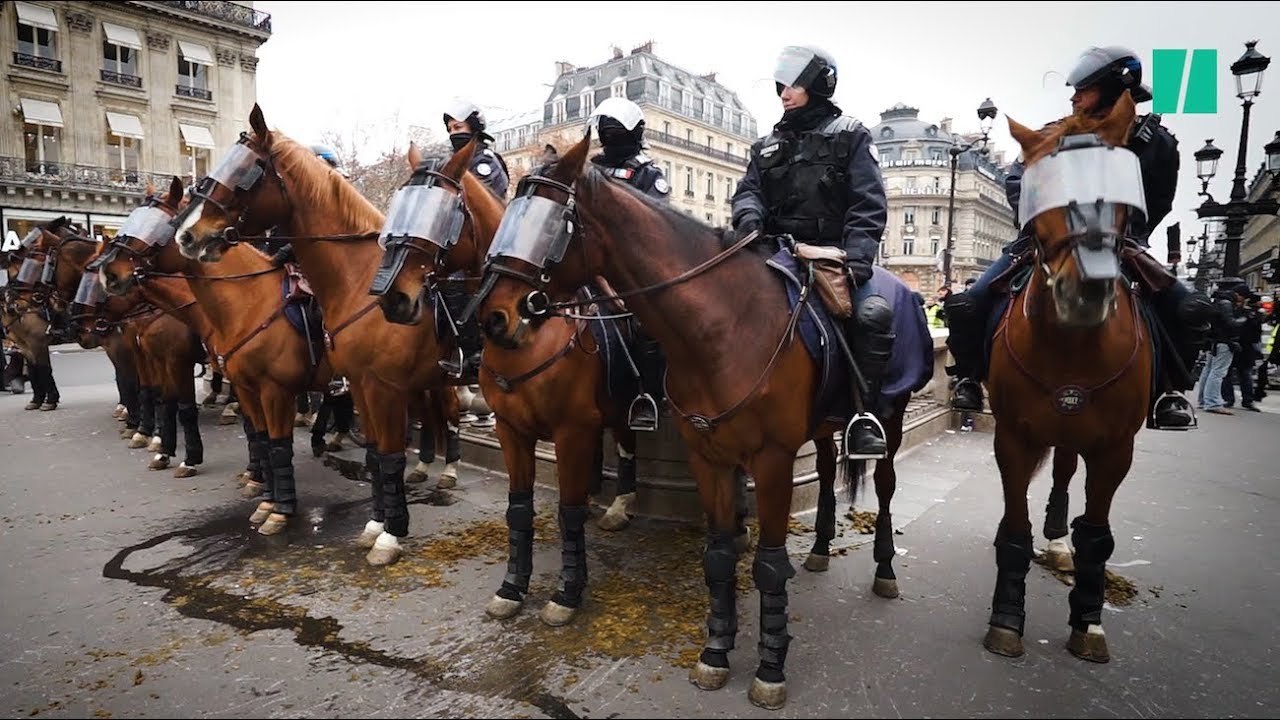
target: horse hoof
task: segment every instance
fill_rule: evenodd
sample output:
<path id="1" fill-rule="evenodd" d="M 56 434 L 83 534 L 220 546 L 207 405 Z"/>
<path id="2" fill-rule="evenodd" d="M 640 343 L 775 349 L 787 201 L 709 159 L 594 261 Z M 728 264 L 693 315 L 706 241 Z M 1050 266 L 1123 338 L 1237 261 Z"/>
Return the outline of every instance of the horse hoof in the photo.
<path id="1" fill-rule="evenodd" d="M 785 682 L 766 682 L 754 677 L 749 690 L 749 700 L 755 705 L 766 709 L 775 710 L 780 709 L 786 705 L 787 695 Z"/>
<path id="2" fill-rule="evenodd" d="M 429 465 L 423 461 L 419 461 L 412 471 L 406 475 L 405 482 L 415 484 L 424 482 L 429 479 Z"/>
<path id="3" fill-rule="evenodd" d="M 247 471 L 242 471 L 235 476 L 234 481 L 239 489 L 240 488 L 244 487 L 246 483 L 252 479 L 252 475 Z"/>
<path id="4" fill-rule="evenodd" d="M 826 572 L 829 567 L 830 557 L 825 555 L 819 555 L 811 552 L 803 563 L 802 567 L 811 572 Z"/>
<path id="5" fill-rule="evenodd" d="M 136 432 L 131 436 L 132 440 L 127 444 L 130 449 L 137 449 L 146 447 L 150 440 L 148 436 Z"/>
<path id="6" fill-rule="evenodd" d="M 1074 566 L 1073 555 L 1068 545 L 1060 539 L 1050 541 L 1045 552 L 1045 558 L 1049 567 L 1060 572 L 1074 572 Z"/>
<path id="7" fill-rule="evenodd" d="M 154 436 L 156 437 L 151 438 L 150 442 L 148 446 L 149 451 L 154 452 L 158 452 L 161 450 L 163 442 L 159 436 Z"/>
<path id="8" fill-rule="evenodd" d="M 266 489 L 266 484 L 254 480 L 250 480 L 245 483 L 241 490 L 242 497 L 249 498 L 253 498 L 262 494 Z"/>
<path id="9" fill-rule="evenodd" d="M 734 538 L 734 547 L 738 555 L 742 555 L 746 553 L 750 550 L 752 541 L 751 532 L 748 528 Z"/>
<path id="10" fill-rule="evenodd" d="M 379 567 L 389 565 L 396 562 L 400 556 L 402 551 L 396 537 L 389 534 L 384 531 L 378 537 L 373 547 L 366 556 L 367 562 L 371 565 Z"/>
<path id="11" fill-rule="evenodd" d="M 378 538 L 384 530 L 384 526 L 382 522 L 370 520 L 366 524 L 364 529 L 356 541 L 356 545 L 363 548 L 373 548 Z"/>
<path id="12" fill-rule="evenodd" d="M 569 623 L 573 618 L 576 613 L 576 609 L 563 606 L 553 601 L 548 601 L 544 606 L 539 616 L 542 621 L 547 625 L 553 627 L 560 627 Z"/>
<path id="13" fill-rule="evenodd" d="M 717 690 L 722 688 L 727 682 L 729 675 L 729 668 L 712 667 L 699 660 L 690 673 L 689 680 L 702 690 Z"/>
<path id="14" fill-rule="evenodd" d="M 458 478 L 457 462 L 446 464 L 445 468 L 442 472 L 437 484 L 438 489 L 451 489 L 456 487 Z"/>
<path id="15" fill-rule="evenodd" d="M 627 527 L 630 522 L 630 511 L 635 498 L 635 493 L 626 493 L 616 497 L 611 505 L 597 523 L 601 529 L 609 531 L 618 531 Z"/>
<path id="16" fill-rule="evenodd" d="M 269 501 L 262 501 L 250 516 L 250 523 L 257 524 L 264 522 L 270 515 L 274 508 L 273 504 Z"/>
<path id="17" fill-rule="evenodd" d="M 1097 663 L 1109 663 L 1109 653 L 1104 633 L 1100 625 L 1088 625 L 1088 632 L 1081 632 L 1073 629 L 1067 647 L 1072 654 L 1081 659 Z"/>
<path id="18" fill-rule="evenodd" d="M 895 599 L 899 597 L 899 591 L 896 580 L 876 577 L 873 584 L 873 593 L 880 597 L 888 599 Z"/>
<path id="19" fill-rule="evenodd" d="M 993 653 L 1009 657 L 1021 657 L 1024 653 L 1023 643 L 1020 634 L 1010 629 L 994 626 L 990 626 L 983 643 L 985 648 Z"/>
<path id="20" fill-rule="evenodd" d="M 495 619 L 502 620 L 508 619 L 519 613 L 523 606 L 523 602 L 518 600 L 512 600 L 496 595 L 489 602 L 486 607 L 486 614 Z"/>
<path id="21" fill-rule="evenodd" d="M 45 403 L 38 408 L 42 411 L 51 411 L 57 409 L 57 403 Z"/>
<path id="22" fill-rule="evenodd" d="M 126 427 L 120 431 L 120 439 L 130 440 L 134 436 L 135 432 L 134 430 Z"/>
<path id="23" fill-rule="evenodd" d="M 184 462 L 175 470 L 174 475 L 175 478 L 185 478 L 192 477 L 198 474 L 197 468 L 193 466 L 188 465 Z"/>
<path id="24" fill-rule="evenodd" d="M 236 424 L 238 420 L 236 414 L 232 411 L 224 411 L 219 418 L 219 425 L 231 425 Z"/>
<path id="25" fill-rule="evenodd" d="M 169 457 L 158 453 L 149 464 L 148 467 L 151 470 L 161 470 L 169 467 Z"/>
<path id="26" fill-rule="evenodd" d="M 288 522 L 288 517 L 280 513 L 272 512 L 261 525 L 258 530 L 260 534 L 269 536 L 279 534 L 285 530 Z"/>
<path id="27" fill-rule="evenodd" d="M 40 403 L 30 402 L 24 406 L 24 410 L 28 411 L 32 411 L 36 410 L 40 407 Z"/>

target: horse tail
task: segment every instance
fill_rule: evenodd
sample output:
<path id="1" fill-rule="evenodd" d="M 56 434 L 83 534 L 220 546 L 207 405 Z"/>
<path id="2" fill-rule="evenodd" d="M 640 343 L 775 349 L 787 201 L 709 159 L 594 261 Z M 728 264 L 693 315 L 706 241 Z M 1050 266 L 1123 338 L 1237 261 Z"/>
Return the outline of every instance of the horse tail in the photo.
<path id="1" fill-rule="evenodd" d="M 847 459 L 842 462 L 843 472 L 843 483 L 848 494 L 850 506 L 856 506 L 859 498 L 865 491 L 868 461 L 864 459 Z"/>

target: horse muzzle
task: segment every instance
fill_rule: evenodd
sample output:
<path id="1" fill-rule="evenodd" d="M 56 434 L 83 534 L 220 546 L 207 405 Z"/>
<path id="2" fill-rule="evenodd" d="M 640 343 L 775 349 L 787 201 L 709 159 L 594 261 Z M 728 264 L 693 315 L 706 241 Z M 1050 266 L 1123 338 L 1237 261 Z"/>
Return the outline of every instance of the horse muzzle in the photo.
<path id="1" fill-rule="evenodd" d="M 504 310 L 493 310 L 481 325 L 486 336 L 502 349 L 515 350 L 519 348 L 521 342 L 530 333 L 530 323 L 528 319 L 522 318 L 517 322 L 514 329 L 508 334 L 507 330 L 510 324 L 510 318 Z"/>

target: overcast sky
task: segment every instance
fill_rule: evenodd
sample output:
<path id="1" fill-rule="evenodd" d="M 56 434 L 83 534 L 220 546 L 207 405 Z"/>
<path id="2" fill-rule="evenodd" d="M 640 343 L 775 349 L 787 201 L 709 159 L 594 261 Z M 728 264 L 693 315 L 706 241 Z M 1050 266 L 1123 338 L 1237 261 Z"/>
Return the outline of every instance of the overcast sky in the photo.
<path id="1" fill-rule="evenodd" d="M 490 120 L 540 107 L 548 95 L 557 59 L 588 67 L 608 60 L 614 44 L 626 52 L 651 39 L 657 55 L 696 74 L 715 71 L 720 82 L 737 93 L 765 133 L 782 113 L 770 76 L 777 51 L 786 44 L 815 44 L 835 55 L 839 72 L 836 104 L 868 125 L 877 124 L 880 112 L 899 101 L 920 108 L 920 118 L 933 122 L 952 116 L 956 131 L 977 130 L 976 107 L 989 96 L 1001 111 L 992 138 L 1010 159 L 1018 153 L 1007 131 L 1006 115 L 1033 127 L 1071 112 L 1065 78 L 1080 53 L 1090 45 L 1125 44 L 1141 54 L 1149 86 L 1153 48 L 1210 48 L 1218 50 L 1218 114 L 1212 115 L 1165 114 L 1164 123 L 1180 141 L 1182 164 L 1175 208 L 1152 237 L 1156 257 L 1165 258 L 1164 227 L 1181 220 L 1183 239 L 1202 231 L 1193 209 L 1202 202 L 1192 154 L 1210 137 L 1225 153 L 1210 191 L 1222 202 L 1227 199 L 1239 144 L 1241 106 L 1229 67 L 1245 50 L 1244 41 L 1257 38 L 1259 51 L 1280 61 L 1280 4 L 1231 2 L 1013 3 L 755 3 L 751 2 L 553 3 L 349 3 L 257 2 L 254 6 L 272 14 L 273 36 L 259 50 L 257 97 L 269 125 L 305 142 L 317 141 L 326 130 L 350 135 L 357 126 L 374 135 L 368 154 L 397 142 L 404 147 L 409 124 L 440 131 L 442 107 L 454 95 L 465 95 L 486 108 Z M 1263 160 L 1263 147 L 1280 129 L 1280 67 L 1271 67 L 1252 113 L 1248 154 L 1249 177 Z"/>

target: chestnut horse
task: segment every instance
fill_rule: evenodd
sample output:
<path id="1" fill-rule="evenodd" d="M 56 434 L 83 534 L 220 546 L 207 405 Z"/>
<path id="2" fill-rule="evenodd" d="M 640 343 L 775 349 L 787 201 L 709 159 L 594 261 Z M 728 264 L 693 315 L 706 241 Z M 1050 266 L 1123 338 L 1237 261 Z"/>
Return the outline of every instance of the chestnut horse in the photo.
<path id="1" fill-rule="evenodd" d="M 274 227 L 281 232 L 272 239 L 290 242 L 299 263 L 323 309 L 327 352 L 336 372 L 348 378 L 366 437 L 366 465 L 372 478 L 373 514 L 357 542 L 370 550 L 365 559 L 375 567 L 395 562 L 403 552 L 399 540 L 408 535 L 409 518 L 405 487 L 407 413 L 409 395 L 429 390 L 435 413 L 457 428 L 459 409 L 456 393 L 450 392 L 438 360 L 444 356 L 431 321 L 415 327 L 388 323 L 367 291 L 378 270 L 382 253 L 376 240 L 385 218 L 357 189 L 307 147 L 268 127 L 257 103 L 249 116 L 250 128 L 195 191 L 193 201 L 178 220 L 177 240 L 184 256 L 204 262 L 216 262 L 244 237 L 260 237 Z"/>
<path id="2" fill-rule="evenodd" d="M 275 267 L 264 254 L 248 245 L 234 249 L 215 268 L 183 258 L 173 241 L 175 230 L 173 221 L 185 201 L 182 184 L 175 176 L 166 195 L 152 197 L 131 213 L 129 221 L 102 255 L 99 270 L 104 287 L 112 294 L 122 293 L 137 285 L 160 306 L 171 307 L 180 301 L 173 287 L 152 282 L 157 278 L 184 279 L 208 320 L 211 337 L 206 341 L 223 372 L 234 385 L 243 413 L 253 475 L 262 482 L 246 477 L 245 495 L 266 494 L 250 518 L 262 535 L 282 533 L 297 507 L 293 462 L 294 425 L 297 394 L 325 387 L 332 374 L 326 354 L 308 349 L 308 341 L 285 320 L 284 269 Z"/>
<path id="3" fill-rule="evenodd" d="M 1134 103 L 1127 91 L 1104 119 L 1075 115 L 1036 131 L 1009 120 L 1010 133 L 1019 144 L 1026 164 L 1019 218 L 1033 226 L 1033 261 L 1029 282 L 1009 303 L 993 339 L 988 386 L 995 423 L 994 449 L 1004 491 L 1004 511 L 995 538 L 997 574 L 985 647 L 993 653 L 1015 657 L 1023 654 L 1025 579 L 1033 553 L 1026 489 L 1050 448 L 1056 448 L 1055 477 L 1074 469 L 1074 454 L 1083 458 L 1087 471 L 1085 513 L 1071 521 L 1076 583 L 1069 594 L 1069 652 L 1089 661 L 1108 662 L 1109 654 L 1101 623 L 1106 562 L 1115 546 L 1109 522 L 1113 495 L 1131 468 L 1136 434 L 1145 423 L 1152 387 L 1153 357 L 1151 335 L 1137 294 L 1119 272 L 1127 215 L 1146 210 L 1137 156 L 1124 147 L 1134 120 Z"/>
<path id="4" fill-rule="evenodd" d="M 555 446 L 560 504 L 559 520 L 565 548 L 574 548 L 565 558 L 560 591 L 544 607 L 541 618 L 551 626 L 567 624 L 581 603 L 585 580 L 585 539 L 583 531 L 590 488 L 597 471 L 597 446 L 604 427 L 609 427 L 619 445 L 619 494 L 599 524 L 612 531 L 626 527 L 628 504 L 634 499 L 636 434 L 627 426 L 626 407 L 609 396 L 603 351 L 583 320 L 540 320 L 514 344 L 499 336 L 485 346 L 479 374 L 480 386 L 498 421 L 496 429 L 509 479 L 508 522 L 512 569 L 489 604 L 486 612 L 499 620 L 514 616 L 522 606 L 532 571 L 535 464 L 536 441 L 551 440 Z M 383 235 L 386 248 L 383 264 L 390 276 L 375 284 L 384 313 L 390 322 L 419 323 L 427 299 L 438 292 L 438 270 L 447 263 L 479 273 L 506 207 L 487 187 L 467 171 L 475 148 L 474 140 L 460 150 L 437 172 L 437 158 L 425 162 L 414 146 L 407 157 L 414 174 L 392 201 Z M 479 318 L 487 315 L 486 308 L 504 299 L 493 293 L 481 308 Z M 616 335 L 609 340 L 613 354 L 619 352 Z"/>
<path id="5" fill-rule="evenodd" d="M 726 249 L 720 233 L 586 166 L 590 132 L 547 170 L 526 178 L 517 200 L 510 204 L 497 240 L 510 246 L 495 256 L 487 272 L 499 269 L 504 281 L 526 286 L 505 291 L 506 307 L 491 307 L 481 321 L 489 337 L 518 338 L 529 286 L 550 296 L 570 292 L 600 276 L 619 293 L 647 333 L 659 343 L 667 358 L 666 394 L 685 442 L 710 530 L 703 565 L 709 591 L 708 640 L 689 679 L 705 690 L 723 687 L 729 675 L 728 655 L 736 639 L 736 466 L 746 467 L 755 479 L 760 535 L 752 572 L 760 597 L 760 661 L 748 695 L 752 703 L 776 710 L 786 703 L 784 664 L 789 643 L 786 586 L 794 572 L 785 546 L 793 486 L 793 467 L 799 449 L 810 439 L 817 445 L 820 482 L 829 501 L 820 503 L 819 524 L 834 534 L 835 433 L 844 430 L 844 422 L 815 418 L 821 366 L 798 339 L 797 320 L 807 301 L 790 311 L 785 282 L 755 251 L 743 251 L 750 237 Z M 895 324 L 895 367 L 912 367 L 904 387 L 923 387 L 932 373 L 932 348 L 927 359 L 896 359 L 898 344 L 929 336 L 922 309 L 898 278 L 880 269 L 876 281 L 904 325 Z M 820 531 L 813 554 L 825 559 L 829 537 Z M 890 403 L 904 403 L 895 392 Z M 518 208 L 516 202 L 539 201 Z"/>

